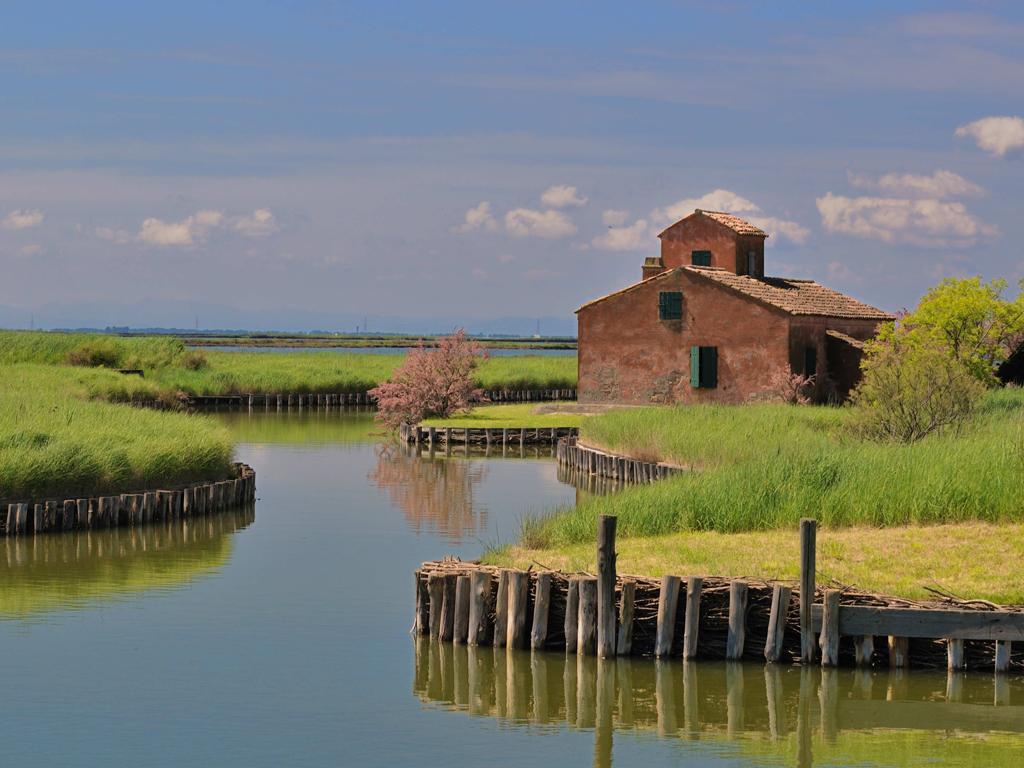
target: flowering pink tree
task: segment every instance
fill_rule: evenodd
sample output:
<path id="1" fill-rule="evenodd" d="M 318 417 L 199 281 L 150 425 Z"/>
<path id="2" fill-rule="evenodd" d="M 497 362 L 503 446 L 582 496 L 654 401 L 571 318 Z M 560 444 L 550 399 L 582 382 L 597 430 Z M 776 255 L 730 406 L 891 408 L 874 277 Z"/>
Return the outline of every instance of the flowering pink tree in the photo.
<path id="1" fill-rule="evenodd" d="M 460 329 L 453 334 L 441 338 L 436 348 L 427 348 L 422 345 L 411 351 L 389 381 L 369 391 L 377 402 L 379 419 L 393 428 L 405 422 L 413 425 L 425 418 L 448 416 L 468 409 L 472 401 L 481 397 L 482 392 L 475 388 L 472 374 L 479 360 L 485 358 L 483 347 L 467 338 L 464 330 Z"/>

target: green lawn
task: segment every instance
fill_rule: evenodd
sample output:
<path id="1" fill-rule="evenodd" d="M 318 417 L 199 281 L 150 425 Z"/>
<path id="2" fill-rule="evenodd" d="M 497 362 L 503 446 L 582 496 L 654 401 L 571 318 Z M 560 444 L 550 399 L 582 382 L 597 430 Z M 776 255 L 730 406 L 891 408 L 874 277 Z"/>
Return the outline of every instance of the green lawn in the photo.
<path id="1" fill-rule="evenodd" d="M 36 498 L 48 495 L 65 496 L 120 492 L 188 482 L 229 477 L 233 446 L 226 430 L 213 419 L 96 400 L 98 396 L 128 401 L 151 402 L 157 395 L 151 382 L 101 369 L 23 364 L 0 365 L 0 498 Z"/>
<path id="2" fill-rule="evenodd" d="M 538 405 L 531 403 L 524 404 L 488 405 L 477 407 L 468 413 L 445 418 L 436 418 L 424 420 L 421 425 L 426 426 L 462 428 L 525 428 L 578 427 L 588 417 L 580 414 L 538 413 Z M 551 403 L 544 406 L 545 411 L 552 407 L 557 407 L 559 403 Z"/>

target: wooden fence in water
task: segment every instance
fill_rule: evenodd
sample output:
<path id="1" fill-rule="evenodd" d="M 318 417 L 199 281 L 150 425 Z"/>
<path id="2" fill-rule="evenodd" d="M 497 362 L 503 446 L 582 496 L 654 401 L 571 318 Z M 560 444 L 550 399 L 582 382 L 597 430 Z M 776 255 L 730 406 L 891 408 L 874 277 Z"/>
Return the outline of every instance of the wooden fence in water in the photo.
<path id="1" fill-rule="evenodd" d="M 194 517 L 241 506 L 255 500 L 255 474 L 252 468 L 242 463 L 236 463 L 233 468 L 236 477 L 226 480 L 194 483 L 184 486 L 120 494 L 83 497 L 0 501 L 0 535 L 19 536 L 55 532 L 141 525 L 160 521 Z"/>
<path id="2" fill-rule="evenodd" d="M 191 395 L 186 398 L 186 406 L 199 409 L 251 409 L 262 408 L 266 410 L 309 409 L 324 409 L 351 406 L 376 406 L 376 400 L 368 391 L 358 392 L 328 393 L 253 393 L 226 395 Z M 576 399 L 576 389 L 557 389 L 483 390 L 484 401 L 495 403 L 545 402 Z"/>
<path id="3" fill-rule="evenodd" d="M 575 427 L 509 428 L 432 427 L 402 424 L 399 429 L 400 439 L 406 442 L 431 448 L 437 446 L 450 447 L 454 445 L 489 447 L 493 446 L 526 445 L 554 445 L 568 437 L 574 437 L 578 431 Z"/>
<path id="4" fill-rule="evenodd" d="M 574 474 L 600 476 L 628 483 L 647 483 L 666 478 L 684 470 L 680 468 L 666 463 L 650 462 L 626 456 L 614 454 L 579 444 L 576 435 L 570 435 L 558 441 L 556 460 L 560 466 Z"/>
<path id="5" fill-rule="evenodd" d="M 892 667 L 945 665 L 952 670 L 987 667 L 1002 675 L 1012 666 L 1024 669 L 1024 654 L 1012 655 L 1012 642 L 1024 642 L 1024 610 L 993 610 L 974 602 L 969 609 L 959 605 L 929 604 L 816 586 L 816 522 L 804 519 L 800 527 L 801 559 L 798 585 L 751 580 L 668 575 L 658 579 L 617 575 L 615 560 L 615 517 L 602 516 L 598 524 L 597 575 L 503 569 L 453 560 L 429 562 L 416 571 L 414 633 L 461 644 L 556 650 L 602 657 L 641 655 L 684 658 L 759 659 L 769 662 L 819 663 L 826 667 L 848 664 L 859 666 L 886 663 Z"/>

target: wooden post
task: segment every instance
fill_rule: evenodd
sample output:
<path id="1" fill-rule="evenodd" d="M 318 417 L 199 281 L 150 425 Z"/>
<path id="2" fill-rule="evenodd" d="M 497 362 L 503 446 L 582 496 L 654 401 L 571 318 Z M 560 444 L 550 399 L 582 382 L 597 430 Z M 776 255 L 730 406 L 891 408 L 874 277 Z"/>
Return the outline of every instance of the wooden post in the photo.
<path id="1" fill-rule="evenodd" d="M 470 579 L 468 575 L 458 575 L 456 583 L 454 624 L 453 633 L 453 641 L 457 644 L 466 644 L 468 639 L 470 600 Z"/>
<path id="2" fill-rule="evenodd" d="M 564 624 L 565 644 L 567 653 L 573 653 L 577 652 L 579 596 L 579 577 L 571 576 L 568 583 Z"/>
<path id="3" fill-rule="evenodd" d="M 529 574 L 524 571 L 511 571 L 509 575 L 508 590 L 507 644 L 509 648 L 526 648 L 528 643 L 527 634 L 527 611 L 529 592 Z"/>
<path id="4" fill-rule="evenodd" d="M 494 647 L 505 647 L 507 642 L 508 616 L 508 599 L 509 571 L 502 569 L 499 573 L 495 608 Z"/>
<path id="5" fill-rule="evenodd" d="M 772 601 L 770 611 L 768 630 L 765 648 L 765 657 L 768 662 L 776 663 L 780 660 L 784 645 L 784 635 L 786 626 L 788 609 L 791 597 L 791 592 L 790 588 L 776 583 L 773 587 Z"/>
<path id="6" fill-rule="evenodd" d="M 665 575 L 662 579 L 659 596 L 656 631 L 655 657 L 663 657 L 669 655 L 674 638 L 675 622 L 681 578 L 677 576 Z"/>
<path id="7" fill-rule="evenodd" d="M 537 574 L 535 585 L 534 611 L 531 632 L 530 645 L 531 649 L 540 649 L 544 647 L 547 638 L 550 607 L 550 598 L 552 575 L 548 572 L 542 572 Z"/>
<path id="8" fill-rule="evenodd" d="M 997 675 L 1007 672 L 1009 667 L 1011 655 L 1011 641 L 995 641 L 995 659 L 994 670 Z"/>
<path id="9" fill-rule="evenodd" d="M 961 639 L 955 639 L 951 638 L 947 640 L 947 655 L 948 669 L 952 671 L 955 670 L 963 670 L 966 666 L 966 661 L 964 651 L 964 641 Z"/>
<path id="10" fill-rule="evenodd" d="M 444 584 L 440 623 L 438 639 L 442 641 L 452 641 L 454 632 L 454 622 L 456 610 L 456 592 L 458 575 L 454 573 L 444 574 Z"/>
<path id="11" fill-rule="evenodd" d="M 598 610 L 597 621 L 597 655 L 601 658 L 609 658 L 615 655 L 616 627 L 615 602 L 616 563 L 615 540 L 617 517 L 608 515 L 600 515 L 598 522 L 597 551 L 598 582 L 597 587 Z"/>
<path id="12" fill-rule="evenodd" d="M 635 606 L 635 591 L 636 583 L 632 580 L 623 580 L 621 587 L 621 596 L 619 618 L 619 625 L 616 646 L 616 655 L 621 656 L 631 655 L 633 635 L 633 625 Z"/>
<path id="13" fill-rule="evenodd" d="M 598 579 L 591 577 L 584 577 L 579 580 L 579 622 L 577 638 L 577 654 L 582 655 L 595 655 L 597 647 Z"/>
<path id="14" fill-rule="evenodd" d="M 859 667 L 870 667 L 874 650 L 874 637 L 871 635 L 858 636 L 855 642 L 855 665 Z"/>
<path id="15" fill-rule="evenodd" d="M 909 642 L 908 637 L 888 636 L 889 664 L 890 667 L 900 669 L 908 666 L 908 660 Z"/>
<path id="16" fill-rule="evenodd" d="M 685 602 L 683 652 L 683 659 L 696 659 L 699 633 L 701 595 L 702 589 L 702 578 L 692 576 L 687 579 Z"/>
<path id="17" fill-rule="evenodd" d="M 825 591 L 820 646 L 821 644 L 821 665 L 827 667 L 838 666 L 839 640 L 839 603 L 841 594 L 841 590 L 829 589 Z"/>
<path id="18" fill-rule="evenodd" d="M 801 663 L 813 663 L 816 652 L 811 613 L 815 595 L 816 581 L 815 571 L 816 521 L 805 517 L 800 523 L 800 548 L 801 552 L 800 571 L 800 611 Z"/>
<path id="19" fill-rule="evenodd" d="M 489 572 L 477 569 L 470 573 L 470 610 L 467 643 L 472 646 L 488 644 L 490 636 L 491 591 L 492 578 Z"/>
<path id="20" fill-rule="evenodd" d="M 429 622 L 428 627 L 428 633 L 431 638 L 438 638 L 440 634 L 441 620 L 441 613 L 444 594 L 444 575 L 437 573 L 431 573 L 428 577 Z"/>
<path id="21" fill-rule="evenodd" d="M 420 570 L 415 570 L 414 575 L 415 603 L 415 613 L 413 627 L 413 633 L 417 635 L 426 635 L 429 630 L 429 595 Z"/>
<path id="22" fill-rule="evenodd" d="M 748 594 L 748 586 L 744 581 L 734 580 L 730 582 L 730 596 L 728 620 L 728 628 L 726 658 L 730 660 L 737 660 L 742 658 L 745 644 L 745 618 Z"/>

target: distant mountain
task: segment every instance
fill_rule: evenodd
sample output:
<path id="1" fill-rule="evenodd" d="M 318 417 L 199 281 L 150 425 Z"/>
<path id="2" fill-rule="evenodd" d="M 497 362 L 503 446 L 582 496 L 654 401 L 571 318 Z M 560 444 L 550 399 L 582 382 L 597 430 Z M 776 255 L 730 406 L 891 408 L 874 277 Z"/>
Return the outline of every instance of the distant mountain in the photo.
<path id="1" fill-rule="evenodd" d="M 356 332 L 385 333 L 430 334 L 446 333 L 460 327 L 475 335 L 501 335 L 532 336 L 539 328 L 542 336 L 576 336 L 575 316 L 517 317 L 480 318 L 454 314 L 431 317 L 406 317 L 394 315 L 366 315 L 342 312 L 324 312 L 301 309 L 253 309 L 187 302 L 159 301 L 143 301 L 132 303 L 91 302 L 57 303 L 33 308 L 0 307 L 0 328 L 69 329 L 100 329 L 111 327 L 138 329 L 228 329 L 244 331 L 303 331 Z"/>

